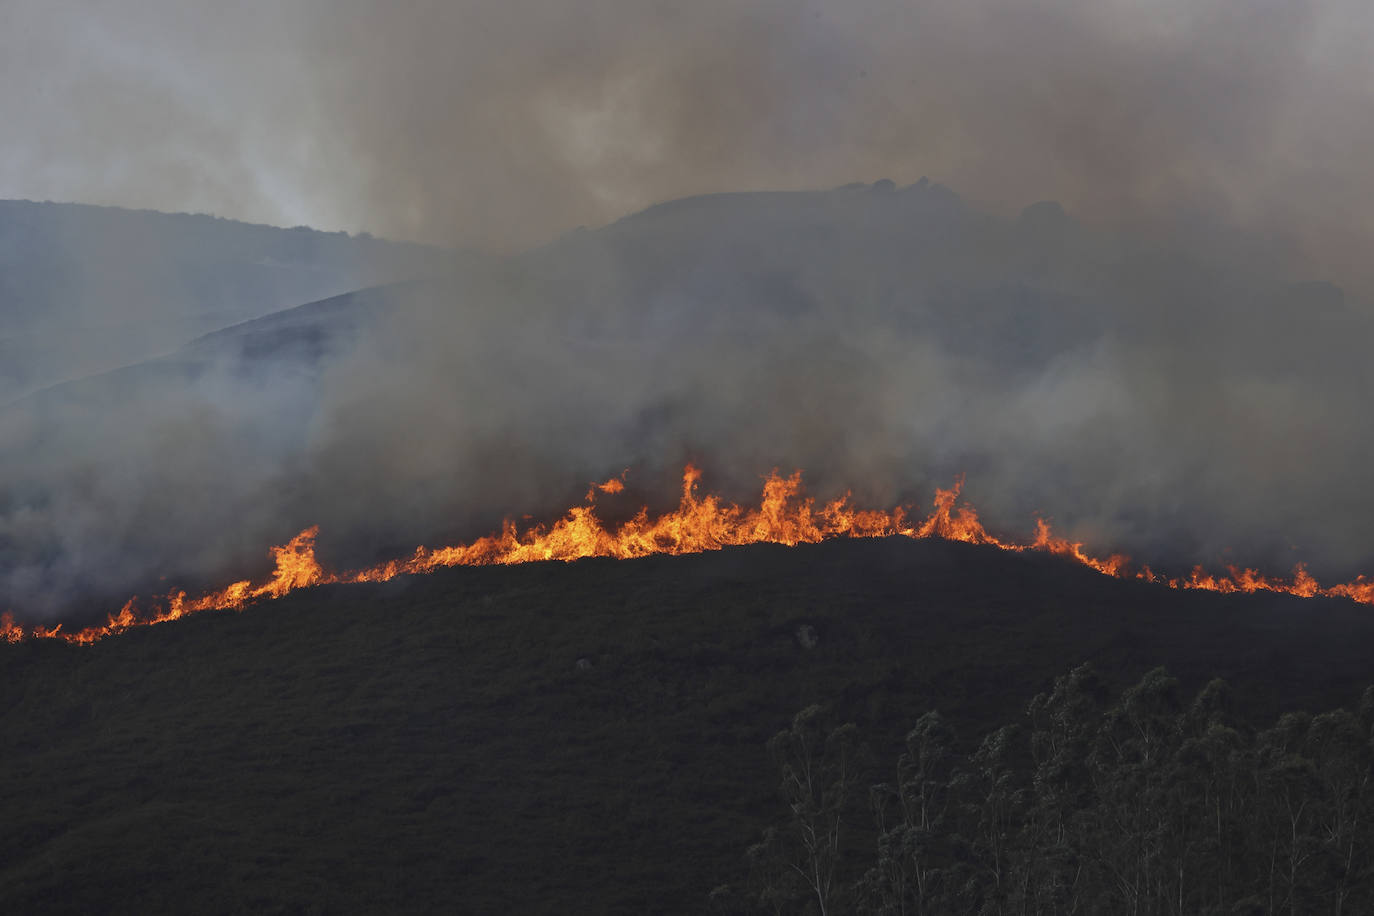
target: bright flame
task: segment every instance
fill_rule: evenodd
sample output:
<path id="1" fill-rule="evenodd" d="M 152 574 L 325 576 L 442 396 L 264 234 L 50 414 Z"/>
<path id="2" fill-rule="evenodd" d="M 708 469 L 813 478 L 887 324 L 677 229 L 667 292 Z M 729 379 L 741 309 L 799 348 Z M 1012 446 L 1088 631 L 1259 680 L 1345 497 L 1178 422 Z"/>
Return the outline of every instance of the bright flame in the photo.
<path id="1" fill-rule="evenodd" d="M 317 526 L 302 531 L 286 544 L 270 548 L 276 569 L 261 585 L 244 580 L 191 599 L 178 590 L 140 610 L 137 597 L 130 599 L 103 624 L 65 633 L 61 626 L 23 628 L 9 612 L 0 616 L 0 641 L 16 643 L 28 638 L 52 638 L 85 645 L 134 627 L 161 623 L 210 609 L 242 609 L 258 599 L 278 598 L 300 588 L 329 583 L 380 582 L 399 575 L 428 573 L 442 567 L 491 565 L 603 557 L 626 559 L 658 554 L 680 555 L 756 543 L 795 545 L 843 537 L 867 538 L 893 536 L 946 539 L 1016 551 L 1034 550 L 1065 556 L 1106 576 L 1136 578 L 1178 589 L 1242 592 L 1270 591 L 1308 597 L 1341 597 L 1374 605 L 1374 581 L 1363 578 L 1325 588 L 1299 563 L 1291 579 L 1270 578 L 1252 569 L 1229 568 L 1229 576 L 1212 576 L 1198 566 L 1187 579 L 1166 579 L 1145 566 L 1129 575 L 1129 558 L 1118 553 L 1101 559 L 1085 553 L 1082 544 L 1054 536 L 1048 523 L 1038 519 L 1034 539 L 1026 544 L 1003 541 L 986 532 L 972 506 L 959 503 L 962 475 L 950 489 L 936 489 L 933 512 L 921 522 L 911 522 L 901 507 L 888 511 L 852 508 L 849 493 L 817 508 L 813 498 L 801 496 L 801 471 L 784 478 L 774 471 L 765 480 L 759 507 L 746 509 L 697 492 L 701 471 L 689 464 L 685 469 L 678 509 L 651 519 L 646 508 L 615 529 L 608 529 L 595 514 L 597 493 L 618 494 L 625 489 L 620 477 L 589 488 L 585 505 L 572 508 L 551 526 L 537 525 L 521 530 L 508 519 L 499 532 L 463 545 L 417 549 L 411 556 L 365 569 L 335 573 L 325 570 L 314 556 Z"/>

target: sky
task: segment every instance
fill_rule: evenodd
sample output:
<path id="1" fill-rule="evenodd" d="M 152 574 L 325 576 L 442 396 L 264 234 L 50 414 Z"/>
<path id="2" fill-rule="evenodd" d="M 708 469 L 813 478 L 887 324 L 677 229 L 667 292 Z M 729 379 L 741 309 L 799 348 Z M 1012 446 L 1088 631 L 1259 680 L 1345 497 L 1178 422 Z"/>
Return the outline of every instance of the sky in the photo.
<path id="1" fill-rule="evenodd" d="M 1374 142 L 1374 7 L 1362 0 L 914 0 L 703 0 L 689 4 L 616 0 L 471 0 L 451 3 L 296 0 L 226 4 L 187 0 L 4 0 L 0 46 L 0 196 L 200 212 L 279 225 L 301 224 L 495 251 L 524 249 L 580 225 L 599 225 L 658 201 L 719 190 L 820 188 L 889 176 L 901 185 L 927 175 L 992 209 L 1013 213 L 1034 200 L 1057 199 L 1079 218 L 1107 222 L 1167 222 L 1199 214 L 1273 235 L 1323 277 L 1364 285 L 1374 174 L 1363 163 Z"/>

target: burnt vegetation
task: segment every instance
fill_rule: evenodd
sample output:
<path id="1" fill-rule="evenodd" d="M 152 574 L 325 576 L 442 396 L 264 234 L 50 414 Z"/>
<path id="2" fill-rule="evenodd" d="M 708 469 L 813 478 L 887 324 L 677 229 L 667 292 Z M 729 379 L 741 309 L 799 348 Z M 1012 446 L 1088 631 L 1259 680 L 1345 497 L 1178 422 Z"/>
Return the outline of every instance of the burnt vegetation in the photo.
<path id="1" fill-rule="evenodd" d="M 1366 798 L 1339 787 L 1367 772 L 1368 704 L 1357 706 L 1374 672 L 1367 655 L 1374 624 L 1366 608 L 1335 599 L 1183 592 L 1103 577 L 1062 560 L 953 543 L 895 538 L 786 548 L 763 545 L 703 555 L 451 570 L 382 584 L 318 587 L 237 612 L 211 612 L 78 648 L 42 640 L 4 646 L 0 706 L 0 909 L 9 912 L 704 912 L 714 906 L 816 907 L 815 892 L 773 878 L 774 896 L 759 897 L 768 869 L 797 854 L 791 809 L 780 805 L 778 775 L 801 758 L 786 738 L 798 709 L 825 706 L 817 730 L 852 721 L 845 807 L 829 853 L 828 913 L 883 906 L 907 912 L 1179 912 L 1206 912 L 1242 903 L 1258 912 L 1337 912 L 1365 908 Z M 824 794 L 811 814 L 823 840 Z M 1341 847 L 1354 852 L 1343 872 L 1334 858 Z M 776 848 L 755 848 L 771 824 Z"/>

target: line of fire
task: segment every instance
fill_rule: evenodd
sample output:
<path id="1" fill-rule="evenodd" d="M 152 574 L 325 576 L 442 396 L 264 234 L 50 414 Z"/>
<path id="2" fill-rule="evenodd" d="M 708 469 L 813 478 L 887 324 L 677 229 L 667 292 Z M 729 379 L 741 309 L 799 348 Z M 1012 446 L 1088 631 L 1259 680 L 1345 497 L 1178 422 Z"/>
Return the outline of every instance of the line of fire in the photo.
<path id="1" fill-rule="evenodd" d="M 608 527 L 596 514 L 597 493 L 621 493 L 624 484 L 617 477 L 589 488 L 584 505 L 574 507 L 554 523 L 520 528 L 508 519 L 499 532 L 456 546 L 416 549 L 410 556 L 363 569 L 333 573 L 319 564 L 313 548 L 319 527 L 306 528 L 285 544 L 269 548 L 276 567 L 270 577 L 257 585 L 247 579 L 192 598 L 182 590 L 145 602 L 133 596 L 103 624 L 77 630 L 17 624 L 10 612 L 0 616 L 0 640 L 16 643 L 28 639 L 55 639 L 85 646 L 133 628 L 168 622 L 202 611 L 244 608 L 255 602 L 280 598 L 296 590 L 324 584 L 376 582 L 458 566 L 512 565 L 531 562 L 568 561 L 594 557 L 630 559 L 654 555 L 692 554 L 751 544 L 797 545 L 839 538 L 936 538 L 1015 551 L 1039 551 L 1065 557 L 1107 576 L 1139 579 L 1174 589 L 1243 593 L 1266 591 L 1305 597 L 1337 597 L 1374 605 L 1374 581 L 1362 575 L 1350 582 L 1325 587 L 1299 563 L 1290 577 L 1270 577 L 1250 568 L 1229 567 L 1227 575 L 1212 575 L 1197 565 L 1188 577 L 1160 577 L 1147 566 L 1135 567 L 1123 553 L 1099 558 L 1085 552 L 1081 543 L 1055 536 L 1046 520 L 1038 519 L 1034 538 L 1025 544 L 997 538 L 985 529 L 973 507 L 960 500 L 962 477 L 947 489 L 936 489 L 932 513 L 917 521 L 905 509 L 869 510 L 852 507 L 849 494 L 819 506 L 803 493 L 801 471 L 783 477 L 775 470 L 766 477 L 758 507 L 748 509 L 699 492 L 700 470 L 689 464 L 683 471 L 681 498 L 676 509 L 651 518 L 646 507 L 620 526 Z"/>

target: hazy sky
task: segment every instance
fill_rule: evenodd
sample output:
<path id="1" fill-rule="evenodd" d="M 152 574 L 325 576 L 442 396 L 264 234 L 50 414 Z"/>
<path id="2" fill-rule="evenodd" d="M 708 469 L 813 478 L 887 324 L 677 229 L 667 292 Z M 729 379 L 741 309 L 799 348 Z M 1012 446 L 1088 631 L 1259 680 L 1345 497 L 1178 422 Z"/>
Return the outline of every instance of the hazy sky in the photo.
<path id="1" fill-rule="evenodd" d="M 278 0 L 229 4 L 182 0 L 0 0 L 0 195 L 195 211 L 288 225 L 297 223 L 501 250 L 535 243 L 579 224 L 599 224 L 659 200 L 712 190 L 819 187 L 889 176 L 901 185 L 927 174 L 988 207 L 1013 210 L 1038 199 L 1057 198 L 1081 219 L 1134 220 L 1198 213 L 1290 238 L 1335 279 L 1365 278 L 1374 174 L 1365 165 L 1374 137 L 1374 5 L 1364 0 L 911 0 L 699 0 L 691 4 L 617 0 L 485 0 L 385 3 L 362 0 Z"/>

